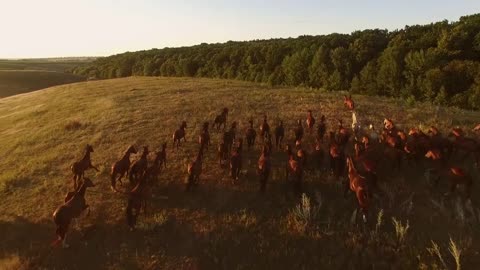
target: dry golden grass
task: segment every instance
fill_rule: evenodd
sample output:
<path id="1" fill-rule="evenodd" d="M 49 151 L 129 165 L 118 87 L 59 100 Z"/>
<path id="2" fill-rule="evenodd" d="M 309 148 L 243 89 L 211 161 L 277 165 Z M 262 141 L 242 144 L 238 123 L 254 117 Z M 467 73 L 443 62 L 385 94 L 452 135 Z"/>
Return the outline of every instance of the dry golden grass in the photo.
<path id="1" fill-rule="evenodd" d="M 436 190 L 430 189 L 423 179 L 423 171 L 406 167 L 401 176 L 389 175 L 387 170 L 381 171 L 380 184 L 387 195 L 375 200 L 368 227 L 350 224 L 350 218 L 356 205 L 353 195 L 344 200 L 341 183 L 335 183 L 324 173 L 319 175 L 307 174 L 305 188 L 310 207 L 317 207 L 316 193 L 321 191 L 322 201 L 317 215 L 300 229 L 293 210 L 302 202 L 285 189 L 283 170 L 284 153 L 273 153 L 274 167 L 266 195 L 260 195 L 254 170 L 259 154 L 259 147 L 244 155 L 245 171 L 238 185 L 233 185 L 226 170 L 219 167 L 215 158 L 215 146 L 207 152 L 199 188 L 191 193 L 184 193 L 185 165 L 195 157 L 201 125 L 206 120 L 211 122 L 224 106 L 230 108 L 229 121 L 238 120 L 242 133 L 251 117 L 258 126 L 264 113 L 268 114 L 272 127 L 278 119 L 284 119 L 289 143 L 293 136 L 292 130 L 297 119 L 305 119 L 307 110 L 312 109 L 317 119 L 324 113 L 328 121 L 328 129 L 336 127 L 336 119 L 342 118 L 348 124 L 352 116 L 343 108 L 341 93 L 331 93 L 299 88 L 271 88 L 247 82 L 183 78 L 131 78 L 71 84 L 6 98 L 0 100 L 0 192 L 2 199 L 0 206 L 0 253 L 1 263 L 16 264 L 11 260 L 16 256 L 34 269 L 325 269 L 432 269 L 438 259 L 427 252 L 432 240 L 446 244 L 450 236 L 465 239 L 473 239 L 469 249 L 459 246 L 462 270 L 480 264 L 478 217 L 460 226 L 454 217 L 450 199 L 442 197 L 446 182 Z M 164 140 L 168 142 L 167 166 L 155 188 L 147 217 L 141 216 L 136 232 L 129 232 L 124 218 L 126 198 L 109 190 L 110 165 L 118 159 L 130 144 L 148 145 L 151 150 L 159 149 Z M 480 113 L 451 109 L 438 110 L 425 104 L 407 107 L 399 100 L 354 96 L 360 122 L 380 125 L 384 117 L 391 117 L 402 127 L 418 126 L 424 128 L 433 124 L 444 130 L 453 124 L 470 129 L 480 117 Z M 80 219 L 78 228 L 72 227 L 67 240 L 71 245 L 70 250 L 52 249 L 49 245 L 55 238 L 51 215 L 71 186 L 70 164 L 81 158 L 82 150 L 87 143 L 93 145 L 92 161 L 101 171 L 90 170 L 86 173 L 98 186 L 87 191 L 86 198 L 92 209 L 90 216 Z M 394 226 L 389 222 L 375 224 L 380 208 L 385 221 L 394 217 L 410 224 L 403 248 L 398 249 Z M 188 122 L 186 141 L 179 151 L 172 152 L 171 135 L 183 119 Z M 446 217 L 431 204 L 432 198 L 443 203 L 449 211 Z M 472 208 L 478 210 L 479 185 L 474 185 Z M 214 146 L 219 142 L 220 134 L 212 131 Z M 313 138 L 308 134 L 305 143 L 310 149 Z"/>

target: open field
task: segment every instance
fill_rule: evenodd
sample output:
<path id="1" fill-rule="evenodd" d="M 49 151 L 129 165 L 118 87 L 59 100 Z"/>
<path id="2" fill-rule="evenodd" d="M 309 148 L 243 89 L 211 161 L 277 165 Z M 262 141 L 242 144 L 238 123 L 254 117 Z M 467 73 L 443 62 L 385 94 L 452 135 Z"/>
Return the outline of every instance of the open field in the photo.
<path id="1" fill-rule="evenodd" d="M 36 70 L 49 71 L 64 72 L 80 65 L 91 62 L 95 58 L 73 58 L 69 59 L 67 58 L 63 59 L 60 58 L 56 59 L 36 59 L 14 60 L 6 60 L 0 59 L 0 70 Z"/>
<path id="2" fill-rule="evenodd" d="M 0 60 L 0 98 L 29 92 L 53 86 L 75 82 L 84 81 L 85 78 L 65 72 L 75 67 L 89 62 L 77 60 L 75 61 L 56 61 L 45 59 L 38 59 L 36 60 Z"/>
<path id="3" fill-rule="evenodd" d="M 30 92 L 52 86 L 77 82 L 86 80 L 83 77 L 67 73 L 51 71 L 21 70 L 0 70 L 0 98 Z"/>
<path id="4" fill-rule="evenodd" d="M 249 118 L 253 118 L 257 128 L 265 112 L 273 129 L 278 119 L 284 119 L 290 144 L 293 136 L 292 130 L 297 119 L 305 119 L 307 110 L 311 109 L 318 120 L 325 113 L 328 129 L 336 128 L 336 119 L 342 118 L 349 125 L 352 115 L 343 107 L 341 94 L 316 91 L 302 88 L 271 88 L 247 82 L 189 78 L 131 77 L 122 79 L 78 83 L 54 87 L 26 94 L 0 99 L 0 195 L 0 268 L 24 269 L 446 269 L 454 269 L 456 264 L 451 252 L 460 250 L 461 269 L 476 269 L 480 263 L 480 192 L 478 172 L 474 176 L 471 205 L 460 200 L 461 190 L 457 196 L 443 197 L 448 185 L 443 181 L 437 189 L 430 188 L 425 179 L 421 164 L 403 169 L 400 174 L 392 174 L 382 163 L 379 182 L 386 195 L 374 199 L 367 226 L 351 223 L 351 215 L 357 204 L 353 194 L 344 200 L 342 186 L 326 173 L 306 175 L 305 190 L 316 218 L 306 219 L 294 211 L 301 199 L 287 191 L 284 180 L 284 154 L 277 151 L 273 154 L 274 168 L 265 195 L 259 194 L 255 170 L 261 144 L 249 152 L 244 151 L 244 171 L 239 184 L 233 185 L 226 170 L 219 168 L 216 157 L 216 147 L 221 134 L 211 131 L 213 146 L 207 151 L 199 188 L 191 193 L 183 192 L 187 162 L 193 159 L 198 147 L 197 140 L 203 122 L 213 120 L 223 107 L 231 108 L 228 121 L 239 121 L 239 132 L 243 134 Z M 147 218 L 141 214 L 137 230 L 129 233 L 125 219 L 126 196 L 111 192 L 109 177 L 111 164 L 120 158 L 130 144 L 149 146 L 152 152 L 168 141 L 167 169 L 162 172 L 153 190 L 154 198 L 150 201 Z M 391 117 L 401 129 L 413 126 L 424 128 L 435 123 L 445 134 L 449 127 L 457 125 L 469 131 L 480 118 L 480 113 L 453 109 L 439 109 L 423 104 L 407 106 L 401 101 L 374 97 L 354 96 L 360 123 L 375 123 L 379 128 L 385 117 Z M 101 171 L 88 170 L 85 174 L 98 185 L 86 191 L 86 199 L 91 208 L 90 216 L 79 219 L 78 228 L 72 225 L 67 240 L 71 245 L 70 249 L 51 248 L 55 230 L 51 215 L 72 185 L 70 165 L 81 158 L 86 143 L 93 144 L 92 161 Z M 187 121 L 186 140 L 179 151 L 172 151 L 171 135 L 183 119 Z M 307 134 L 304 144 L 311 150 L 314 135 Z M 474 173 L 473 163 L 463 164 L 469 172 Z M 434 250 L 433 240 L 438 245 L 441 258 Z M 457 249 L 448 245 L 451 237 Z M 393 217 L 402 224 L 394 227 Z"/>

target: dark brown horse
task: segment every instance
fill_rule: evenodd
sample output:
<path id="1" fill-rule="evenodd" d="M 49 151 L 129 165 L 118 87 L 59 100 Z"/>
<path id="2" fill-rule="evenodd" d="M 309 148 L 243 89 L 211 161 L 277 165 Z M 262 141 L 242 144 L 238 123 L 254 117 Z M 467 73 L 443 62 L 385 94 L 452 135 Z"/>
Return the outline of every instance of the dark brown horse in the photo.
<path id="1" fill-rule="evenodd" d="M 249 149 L 254 146 L 255 142 L 255 141 L 257 134 L 253 126 L 253 120 L 249 120 L 249 127 L 246 131 L 247 147 Z"/>
<path id="2" fill-rule="evenodd" d="M 303 139 L 304 133 L 304 129 L 301 120 L 297 120 L 297 126 L 294 130 L 295 137 L 295 141 L 301 141 Z"/>
<path id="3" fill-rule="evenodd" d="M 137 152 L 136 148 L 132 145 L 125 151 L 125 152 L 121 159 L 113 164 L 111 168 L 111 186 L 112 190 L 116 192 L 116 182 L 119 181 L 121 185 L 122 184 L 121 179 L 126 175 L 128 175 L 130 167 L 130 155 L 132 154 L 136 154 Z M 117 175 L 121 175 L 120 176 L 117 180 Z"/>
<path id="4" fill-rule="evenodd" d="M 234 182 L 238 180 L 242 167 L 242 155 L 240 150 L 237 146 L 232 153 L 230 159 L 230 173 L 232 178 Z"/>
<path id="5" fill-rule="evenodd" d="M 187 169 L 188 176 L 187 178 L 186 191 L 188 191 L 191 189 L 195 186 L 197 186 L 200 180 L 200 176 L 202 172 L 202 166 L 203 148 L 200 147 L 199 151 L 195 160 L 188 164 Z"/>
<path id="6" fill-rule="evenodd" d="M 147 199 L 150 195 L 150 191 L 147 182 L 148 173 L 145 170 L 140 177 L 136 185 L 128 194 L 128 201 L 126 209 L 126 216 L 127 224 L 132 232 L 135 228 L 138 217 L 143 207 L 144 214 L 147 215 Z"/>
<path id="7" fill-rule="evenodd" d="M 91 160 L 90 154 L 94 151 L 92 146 L 88 144 L 87 144 L 83 158 L 79 161 L 73 163 L 70 168 L 74 175 L 73 178 L 74 186 L 74 190 L 76 190 L 77 189 L 79 185 L 78 181 L 80 181 L 80 179 L 84 177 L 84 173 L 87 169 L 92 168 L 96 170 L 98 173 L 98 168 L 92 165 Z"/>
<path id="8" fill-rule="evenodd" d="M 186 127 L 187 129 L 187 125 L 186 121 L 183 121 L 180 126 L 174 133 L 172 137 L 173 137 L 173 147 L 176 147 L 178 150 L 180 143 L 181 139 L 183 138 L 186 143 L 185 130 Z"/>
<path id="9" fill-rule="evenodd" d="M 223 167 L 224 163 L 225 164 L 228 157 L 229 152 L 224 141 L 224 139 L 222 139 L 218 146 L 217 151 L 217 155 L 219 162 L 220 167 Z"/>
<path id="10" fill-rule="evenodd" d="M 207 149 L 208 149 L 209 146 L 211 142 L 210 138 L 209 129 L 209 123 L 207 122 L 206 121 L 203 125 L 202 131 L 200 135 L 199 136 L 199 141 L 200 147 Z"/>
<path id="11" fill-rule="evenodd" d="M 88 178 L 84 178 L 83 182 L 79 189 L 72 194 L 67 196 L 65 200 L 67 200 L 66 202 L 55 210 L 53 214 L 53 219 L 56 225 L 56 231 L 57 239 L 51 244 L 54 246 L 58 245 L 61 241 L 62 247 L 67 248 L 66 239 L 67 232 L 72 219 L 77 218 L 85 211 L 83 210 L 89 209 L 89 205 L 85 202 L 85 193 L 87 188 L 95 186 L 92 181 Z"/>
<path id="12" fill-rule="evenodd" d="M 367 183 L 366 179 L 359 174 L 355 168 L 351 157 L 347 157 L 348 176 L 349 180 L 345 188 L 345 195 L 350 190 L 355 193 L 358 203 L 360 210 L 361 208 L 363 221 L 365 224 L 367 221 L 368 210 L 370 202 L 369 194 L 370 194 Z"/>
<path id="13" fill-rule="evenodd" d="M 131 167 L 128 174 L 130 182 L 130 183 L 135 184 L 139 179 L 145 172 L 148 166 L 148 160 L 147 158 L 149 153 L 148 146 L 144 146 L 142 154 L 139 160 L 135 161 Z"/>
<path id="14" fill-rule="evenodd" d="M 326 132 L 327 128 L 326 129 L 325 117 L 323 114 L 320 119 L 320 121 L 317 128 L 317 141 L 322 142 Z"/>
<path id="15" fill-rule="evenodd" d="M 280 149 L 281 147 L 281 145 L 285 135 L 285 130 L 283 125 L 283 121 L 280 121 L 278 126 L 275 129 L 275 145 L 277 149 Z"/>
<path id="16" fill-rule="evenodd" d="M 214 120 L 213 127 L 211 128 L 217 128 L 217 131 L 221 129 L 220 128 L 223 124 L 223 129 L 224 131 L 226 127 L 227 117 L 229 112 L 228 108 L 223 108 L 222 112 L 221 114 L 216 116 Z"/>

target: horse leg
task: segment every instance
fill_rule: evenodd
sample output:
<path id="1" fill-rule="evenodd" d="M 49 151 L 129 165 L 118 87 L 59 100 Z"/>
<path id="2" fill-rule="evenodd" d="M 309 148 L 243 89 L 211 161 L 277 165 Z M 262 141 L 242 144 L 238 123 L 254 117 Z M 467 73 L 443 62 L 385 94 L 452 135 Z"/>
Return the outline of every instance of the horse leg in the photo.
<path id="1" fill-rule="evenodd" d="M 90 163 L 89 166 L 90 164 L 90 168 L 92 168 L 96 170 L 98 173 L 99 171 L 99 169 L 98 168 L 94 166 Z"/>
<path id="2" fill-rule="evenodd" d="M 63 239 L 62 244 L 62 248 L 69 248 L 69 246 L 70 245 L 66 244 L 67 233 L 65 233 Z"/>

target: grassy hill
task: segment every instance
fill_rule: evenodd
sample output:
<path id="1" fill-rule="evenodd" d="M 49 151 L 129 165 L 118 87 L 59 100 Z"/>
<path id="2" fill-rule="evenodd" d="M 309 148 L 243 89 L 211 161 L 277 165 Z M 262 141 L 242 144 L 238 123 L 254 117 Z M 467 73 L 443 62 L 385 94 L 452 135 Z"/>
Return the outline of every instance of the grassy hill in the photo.
<path id="1" fill-rule="evenodd" d="M 92 60 L 84 61 L 79 60 L 65 61 L 44 59 L 26 60 L 0 60 L 0 98 L 33 91 L 57 85 L 66 84 L 75 82 L 84 81 L 84 77 L 65 72 L 74 67 L 82 65 Z"/>
<path id="2" fill-rule="evenodd" d="M 208 150 L 199 188 L 191 193 L 184 193 L 186 165 L 196 154 L 198 136 L 202 123 L 207 120 L 211 122 L 224 106 L 230 107 L 229 122 L 237 120 L 242 134 L 251 116 L 258 127 L 264 113 L 268 114 L 272 127 L 279 118 L 285 121 L 290 143 L 295 120 L 305 118 L 307 109 L 312 109 L 316 118 L 325 113 L 329 130 L 336 127 L 336 118 L 350 122 L 351 114 L 343 108 L 341 94 L 315 91 L 301 88 L 271 88 L 247 82 L 184 78 L 130 78 L 70 84 L 0 99 L 0 192 L 2 199 L 0 211 L 0 268 L 65 269 L 371 269 L 431 269 L 454 268 L 455 263 L 448 249 L 450 237 L 461 252 L 462 269 L 472 269 L 480 264 L 479 188 L 477 174 L 472 195 L 472 207 L 476 212 L 474 218 L 456 197 L 443 197 L 448 185 L 443 181 L 437 189 L 428 188 L 422 169 L 405 167 L 400 174 L 392 174 L 382 163 L 379 184 L 385 191 L 385 196 L 375 200 L 368 227 L 352 224 L 350 220 L 357 203 L 352 195 L 344 200 L 342 186 L 324 173 L 318 175 L 308 172 L 304 189 L 315 207 L 322 201 L 316 220 L 305 224 L 294 211 L 301 200 L 286 191 L 283 173 L 285 153 L 275 152 L 273 156 L 274 169 L 265 195 L 259 195 L 255 171 L 260 145 L 244 155 L 244 171 L 239 184 L 233 185 L 226 170 L 219 167 L 216 158 L 216 146 L 221 134 L 212 131 L 213 146 Z M 156 151 L 164 141 L 168 141 L 167 169 L 162 172 L 153 190 L 154 197 L 150 202 L 147 217 L 140 215 L 138 230 L 129 233 L 125 220 L 126 196 L 112 193 L 109 187 L 110 165 L 118 159 L 130 144 L 145 145 Z M 438 109 L 422 104 L 408 106 L 397 100 L 372 97 L 354 96 L 360 122 L 380 124 L 385 117 L 391 117 L 401 127 L 436 125 L 445 132 L 452 124 L 469 130 L 480 117 L 480 113 L 453 109 Z M 72 226 L 67 240 L 72 246 L 68 249 L 52 249 L 49 245 L 55 238 L 51 215 L 71 186 L 70 163 L 81 158 L 83 148 L 88 143 L 93 145 L 92 160 L 101 172 L 87 171 L 86 175 L 98 185 L 87 191 L 86 198 L 92 210 L 90 216 L 79 219 L 79 227 Z M 171 135 L 183 119 L 187 121 L 187 140 L 178 151 L 172 152 Z M 409 227 L 402 240 L 401 226 L 393 226 L 392 217 Z M 432 248 L 432 241 L 438 244 L 444 265 Z M 313 135 L 306 135 L 305 145 L 311 150 Z M 465 166 L 473 173 L 473 165 L 469 163 Z"/>

